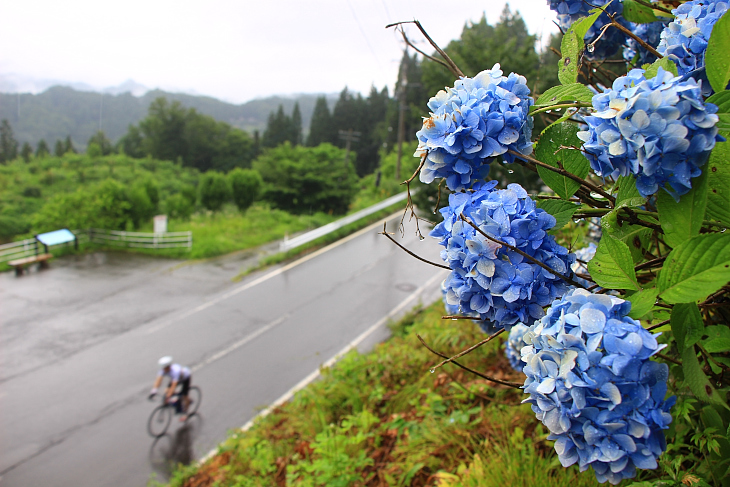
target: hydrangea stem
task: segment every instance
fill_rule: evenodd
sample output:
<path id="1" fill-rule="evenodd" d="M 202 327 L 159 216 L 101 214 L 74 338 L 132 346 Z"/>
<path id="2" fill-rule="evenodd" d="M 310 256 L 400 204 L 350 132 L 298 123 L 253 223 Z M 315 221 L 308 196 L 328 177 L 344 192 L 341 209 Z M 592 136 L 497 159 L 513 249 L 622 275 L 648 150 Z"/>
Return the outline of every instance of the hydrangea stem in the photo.
<path id="1" fill-rule="evenodd" d="M 457 359 L 471 352 L 484 345 L 504 332 L 504 328 L 503 328 L 481 341 L 465 350 L 449 358 L 440 354 L 437 354 L 447 359 L 432 368 L 434 371 L 447 363 L 452 362 Z"/>
<path id="2" fill-rule="evenodd" d="M 451 268 L 447 266 L 441 264 L 435 263 L 423 258 L 412 252 L 396 241 L 390 234 L 386 232 L 385 225 L 384 226 L 383 231 L 379 233 L 386 236 L 389 240 L 395 244 L 407 253 L 413 257 L 421 261 L 432 265 L 441 268 L 448 270 L 451 270 Z"/>

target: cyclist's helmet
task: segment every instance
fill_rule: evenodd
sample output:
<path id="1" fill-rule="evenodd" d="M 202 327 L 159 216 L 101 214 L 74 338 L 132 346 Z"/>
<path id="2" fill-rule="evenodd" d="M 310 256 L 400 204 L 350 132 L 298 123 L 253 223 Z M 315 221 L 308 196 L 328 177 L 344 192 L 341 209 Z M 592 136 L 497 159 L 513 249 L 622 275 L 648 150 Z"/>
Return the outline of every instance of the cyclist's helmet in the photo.
<path id="1" fill-rule="evenodd" d="M 158 361 L 158 365 L 163 369 L 170 366 L 173 362 L 173 358 L 170 356 L 164 356 Z"/>

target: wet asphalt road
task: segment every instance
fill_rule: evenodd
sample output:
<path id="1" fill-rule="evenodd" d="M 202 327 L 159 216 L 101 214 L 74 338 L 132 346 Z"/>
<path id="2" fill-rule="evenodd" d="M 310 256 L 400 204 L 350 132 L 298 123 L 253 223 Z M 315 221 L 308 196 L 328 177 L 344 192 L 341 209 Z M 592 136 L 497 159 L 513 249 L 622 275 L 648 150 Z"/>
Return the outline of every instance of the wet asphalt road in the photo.
<path id="1" fill-rule="evenodd" d="M 239 427 L 392 311 L 438 298 L 438 284 L 446 272 L 413 259 L 377 233 L 381 227 L 371 228 L 326 251 L 289 265 L 252 274 L 237 284 L 230 279 L 241 271 L 241 264 L 234 256 L 194 265 L 125 254 L 103 253 L 54 259 L 50 269 L 16 278 L 11 272 L 0 275 L 0 486 L 142 486 L 153 475 L 164 481 L 171 463 L 192 461 L 205 455 L 233 428 Z M 175 420 L 165 436 L 155 442 L 146 432 L 146 421 L 155 404 L 145 399 L 156 372 L 156 360 L 165 353 L 194 368 L 193 383 L 203 389 L 200 411 L 183 426 Z M 420 243 L 409 226 L 400 242 L 431 261 L 438 261 L 438 247 L 431 238 Z M 367 347 L 388 335 L 383 326 L 361 345 Z M 388 229 L 395 231 L 395 221 L 389 221 Z"/>

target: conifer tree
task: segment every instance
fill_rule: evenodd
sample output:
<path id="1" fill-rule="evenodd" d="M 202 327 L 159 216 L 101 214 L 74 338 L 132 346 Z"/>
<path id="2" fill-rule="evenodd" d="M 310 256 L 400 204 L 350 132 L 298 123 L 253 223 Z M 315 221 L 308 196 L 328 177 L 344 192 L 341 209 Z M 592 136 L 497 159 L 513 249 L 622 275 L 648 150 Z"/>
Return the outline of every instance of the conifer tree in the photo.
<path id="1" fill-rule="evenodd" d="M 37 148 L 35 154 L 37 158 L 43 158 L 49 155 L 50 151 L 48 146 L 45 140 L 41 139 L 37 144 Z"/>
<path id="2" fill-rule="evenodd" d="M 26 163 L 30 162 L 31 158 L 33 154 L 33 150 L 29 143 L 25 142 L 22 147 L 21 152 L 21 156 Z"/>
<path id="3" fill-rule="evenodd" d="M 63 156 L 65 152 L 64 147 L 64 142 L 59 139 L 58 138 L 55 144 L 54 152 L 55 156 L 59 157 Z"/>
<path id="4" fill-rule="evenodd" d="M 14 139 L 12 128 L 7 119 L 3 119 L 0 125 L 0 163 L 5 163 L 9 161 L 14 160 L 17 156 L 18 142 Z"/>
<path id="5" fill-rule="evenodd" d="M 70 135 L 66 137 L 64 144 L 64 153 L 75 153 L 77 152 L 74 146 Z"/>
<path id="6" fill-rule="evenodd" d="M 325 95 L 320 97 L 319 96 L 316 101 L 311 120 L 309 133 L 306 145 L 310 147 L 314 147 L 326 142 L 334 144 L 336 141 L 336 130 L 332 124 L 332 119 Z"/>
<path id="7" fill-rule="evenodd" d="M 298 102 L 295 102 L 291 117 L 290 128 L 290 132 L 291 132 L 289 140 L 293 146 L 300 145 L 302 142 L 302 119 L 300 110 Z"/>

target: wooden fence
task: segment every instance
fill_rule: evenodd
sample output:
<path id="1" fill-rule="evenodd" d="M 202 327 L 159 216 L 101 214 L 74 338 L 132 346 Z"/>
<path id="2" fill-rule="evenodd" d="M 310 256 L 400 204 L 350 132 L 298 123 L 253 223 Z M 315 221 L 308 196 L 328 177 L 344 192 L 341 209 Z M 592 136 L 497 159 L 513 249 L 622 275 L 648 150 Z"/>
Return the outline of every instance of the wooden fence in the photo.
<path id="1" fill-rule="evenodd" d="M 192 232 L 169 232 L 163 233 L 129 232 L 100 229 L 73 230 L 73 232 L 77 237 L 79 244 L 89 242 L 113 246 L 157 249 L 172 248 L 192 248 Z M 36 239 L 26 239 L 21 241 L 0 245 L 0 263 L 29 256 L 43 252 L 43 246 Z M 59 245 L 74 245 L 71 242 Z"/>

